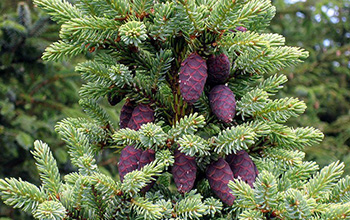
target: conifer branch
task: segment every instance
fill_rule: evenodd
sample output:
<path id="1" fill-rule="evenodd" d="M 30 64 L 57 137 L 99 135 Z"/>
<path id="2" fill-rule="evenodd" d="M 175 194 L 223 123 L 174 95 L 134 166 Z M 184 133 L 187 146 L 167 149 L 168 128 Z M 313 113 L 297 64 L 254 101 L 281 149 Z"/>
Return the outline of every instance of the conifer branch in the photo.
<path id="1" fill-rule="evenodd" d="M 283 88 L 283 84 L 287 82 L 288 80 L 288 78 L 284 75 L 280 75 L 276 74 L 274 75 L 269 77 L 259 84 L 258 87 L 259 88 L 267 92 L 268 92 L 269 95 L 273 95 L 271 94 L 274 93 L 278 92 L 278 90 Z"/>
<path id="2" fill-rule="evenodd" d="M 121 40 L 127 45 L 133 45 L 137 47 L 140 44 L 147 39 L 147 32 L 146 27 L 142 22 L 136 21 L 130 21 L 120 26 L 120 30 L 119 28 Z"/>
<path id="3" fill-rule="evenodd" d="M 257 136 L 256 134 L 251 127 L 242 125 L 239 125 L 239 126 L 228 128 L 224 131 L 220 132 L 218 136 L 214 138 L 213 143 L 214 147 L 214 151 L 217 153 L 222 153 L 226 155 L 233 153 L 235 153 L 240 150 L 247 149 L 251 145 L 255 143 L 255 140 Z"/>
<path id="4" fill-rule="evenodd" d="M 83 99 L 79 101 L 89 118 L 68 118 L 57 124 L 56 129 L 67 144 L 72 163 L 79 170 L 69 174 L 61 181 L 56 162 L 46 144 L 36 140 L 33 152 L 43 184 L 41 188 L 21 180 L 11 179 L 0 180 L 0 195 L 5 203 L 32 213 L 35 218 L 46 219 L 233 219 L 333 219 L 347 218 L 350 214 L 350 177 L 340 179 L 344 169 L 343 164 L 336 162 L 318 172 L 319 168 L 315 162 L 302 162 L 306 154 L 299 150 L 322 141 L 323 134 L 315 128 L 293 128 L 282 124 L 292 117 L 298 116 L 305 111 L 305 104 L 294 98 L 271 99 L 288 79 L 282 74 L 270 75 L 283 68 L 299 63 L 309 55 L 301 48 L 285 46 L 285 38 L 277 34 L 262 33 L 276 12 L 270 0 L 127 0 L 81 0 L 72 5 L 66 0 L 35 0 L 34 2 L 62 25 L 60 33 L 61 40 L 48 47 L 43 55 L 44 59 L 53 61 L 91 51 L 93 56 L 90 61 L 78 64 L 76 69 L 87 82 L 80 91 Z M 35 36 L 35 31 L 42 31 L 47 18 L 30 26 L 29 9 L 20 4 L 18 9 L 19 23 L 8 19 L 0 24 L 0 29 L 10 40 L 7 47 L 16 47 L 29 36 Z M 125 98 L 129 101 L 123 110 L 125 114 L 123 126 L 130 120 L 140 122 L 138 131 L 127 128 L 114 131 L 108 114 L 96 102 L 105 95 L 112 105 Z M 97 166 L 95 156 L 106 146 L 124 149 L 117 165 L 121 181 L 115 179 Z M 151 121 L 134 107 L 138 104 L 148 104 Z M 232 117 L 235 111 L 242 116 L 227 119 L 218 117 L 227 113 Z M 225 91 L 212 91 L 215 86 L 224 84 Z M 222 75 L 223 79 L 213 80 L 213 75 Z M 180 78 L 187 74 L 186 84 Z M 178 191 L 172 190 L 174 181 Z M 114 177 L 114 169 L 108 169 Z M 231 162 L 230 157 L 239 157 Z M 217 167 L 221 163 L 225 167 Z"/>
<path id="5" fill-rule="evenodd" d="M 256 181 L 254 185 L 255 187 L 254 193 L 255 197 L 255 200 L 258 205 L 259 209 L 267 210 L 269 211 L 273 211 L 278 205 L 278 188 L 276 177 L 272 174 L 266 171 L 262 171 Z"/>
<path id="6" fill-rule="evenodd" d="M 115 181 L 112 177 L 100 173 L 96 173 L 92 176 L 91 177 L 91 184 L 94 185 L 95 189 L 101 193 L 103 195 L 108 195 L 111 197 L 116 196 L 121 192 L 120 185 L 119 183 Z"/>
<path id="7" fill-rule="evenodd" d="M 34 0 L 34 4 L 35 4 L 40 7 L 44 10 L 51 16 L 53 20 L 59 23 L 63 23 L 70 20 L 74 18 L 79 18 L 83 17 L 83 15 L 81 11 L 67 1 L 65 0 Z"/>
<path id="8" fill-rule="evenodd" d="M 181 218 L 182 219 L 198 219 L 203 216 L 206 211 L 207 207 L 206 206 L 201 200 L 201 196 L 197 194 L 192 193 L 177 203 L 177 205 L 175 208 L 176 213 L 177 217 Z"/>
<path id="9" fill-rule="evenodd" d="M 5 204 L 12 206 L 15 208 L 21 208 L 22 210 L 27 212 L 36 210 L 39 204 L 47 200 L 47 196 L 43 190 L 30 183 L 23 181 L 20 178 L 19 180 L 12 178 L 6 178 L 4 179 L 0 179 L 0 195 Z"/>
<path id="10" fill-rule="evenodd" d="M 231 26 L 236 14 L 238 14 L 239 8 L 244 4 L 244 0 L 234 0 L 236 1 L 228 0 L 219 0 L 221 1 L 217 1 L 213 8 L 210 16 L 208 19 L 208 27 L 217 32 L 219 32 L 224 29 L 226 29 Z"/>
<path id="11" fill-rule="evenodd" d="M 86 84 L 82 85 L 82 86 L 79 90 L 79 95 L 83 98 L 90 98 L 94 100 L 100 99 L 99 98 L 107 95 L 110 91 L 109 84 L 105 83 L 97 83 L 89 82 Z"/>
<path id="12" fill-rule="evenodd" d="M 57 61 L 62 59 L 66 57 L 71 57 L 87 51 L 87 49 L 84 45 L 75 43 L 76 44 L 72 44 L 59 40 L 59 41 L 52 44 L 48 47 L 46 48 L 44 53 L 42 57 L 43 60 L 52 61 Z"/>
<path id="13" fill-rule="evenodd" d="M 329 199 L 329 202 L 350 202 L 350 176 L 346 176 L 346 177 L 340 179 L 333 189 Z"/>
<path id="14" fill-rule="evenodd" d="M 199 9 L 194 1 L 181 0 L 177 0 L 181 5 L 183 7 L 178 7 L 178 13 L 183 14 L 186 19 L 188 24 L 192 24 L 187 26 L 191 28 L 188 30 L 186 30 L 189 35 L 196 34 L 193 32 L 200 32 L 204 30 L 205 26 L 205 19 L 204 15 L 205 14 L 200 11 L 196 11 Z"/>
<path id="15" fill-rule="evenodd" d="M 149 31 L 151 36 L 155 38 L 159 38 L 160 40 L 164 41 L 173 35 L 175 30 L 177 27 L 173 24 L 174 22 L 174 3 L 172 2 L 164 2 L 166 3 L 159 4 L 155 4 L 153 10 L 154 8 L 154 16 L 153 20 L 154 24 L 149 27 Z"/>
<path id="16" fill-rule="evenodd" d="M 315 175 L 313 177 L 306 185 L 305 187 L 309 196 L 317 199 L 318 198 L 322 197 L 322 194 L 332 189 L 339 180 L 342 174 L 343 174 L 344 164 L 338 161 L 332 163 L 328 166 L 325 167 L 319 172 Z"/>
<path id="17" fill-rule="evenodd" d="M 126 85 L 130 85 L 132 81 L 132 77 L 131 73 L 125 65 L 114 63 L 116 64 L 108 66 L 95 61 L 85 61 L 87 62 L 80 63 L 76 66 L 75 70 L 80 73 L 83 79 L 93 83 L 105 84 L 109 85 L 108 87 L 113 85 L 121 88 Z"/>
<path id="18" fill-rule="evenodd" d="M 142 20 L 145 17 L 149 15 L 151 9 L 154 4 L 154 1 L 152 0 L 133 0 L 132 2 L 131 0 L 131 5 L 133 8 L 134 13 L 135 11 L 136 16 Z"/>
<path id="19" fill-rule="evenodd" d="M 176 142 L 180 145 L 179 150 L 189 156 L 195 156 L 200 157 L 209 156 L 210 154 L 209 149 L 210 151 L 210 147 L 209 142 L 200 137 L 195 135 L 184 135 Z"/>
<path id="20" fill-rule="evenodd" d="M 306 153 L 299 151 L 292 151 L 284 149 L 278 148 L 268 148 L 264 150 L 263 154 L 264 156 L 269 158 L 273 158 L 289 165 L 293 165 L 302 163 L 303 158 L 304 160 L 305 154 Z"/>
<path id="21" fill-rule="evenodd" d="M 120 146 L 133 145 L 138 144 L 140 141 L 139 132 L 136 131 L 128 128 L 124 128 L 126 129 L 120 129 L 114 133 L 112 137 L 113 137 L 114 140 L 116 145 Z"/>
<path id="22" fill-rule="evenodd" d="M 71 124 L 64 122 L 60 122 L 56 127 L 56 131 L 61 135 L 63 140 L 68 144 L 69 149 L 69 153 L 71 157 L 72 163 L 79 168 L 79 171 L 85 175 L 89 175 L 97 171 L 97 167 L 96 162 L 93 155 L 93 151 L 91 145 L 87 136 L 81 132 L 74 129 Z"/>
<path id="23" fill-rule="evenodd" d="M 153 204 L 152 202 L 145 198 L 141 197 L 136 197 L 132 199 L 132 207 L 136 212 L 139 215 L 144 217 L 144 219 L 151 219 L 149 220 L 158 219 L 162 219 L 163 215 L 162 213 L 163 211 L 162 207 L 156 204 Z"/>
<path id="24" fill-rule="evenodd" d="M 205 123 L 204 117 L 202 115 L 198 115 L 198 113 L 193 113 L 195 114 L 186 115 L 185 117 L 181 118 L 179 122 L 175 125 L 173 125 L 171 130 L 168 132 L 175 140 L 183 135 L 188 134 L 193 134 L 200 128 L 204 127 Z"/>
<path id="25" fill-rule="evenodd" d="M 222 210 L 223 209 L 223 205 L 221 201 L 217 199 L 210 197 L 204 200 L 204 204 L 207 206 L 207 210 L 205 214 L 206 215 L 210 215 L 212 219 L 215 215 L 216 214 Z"/>
<path id="26" fill-rule="evenodd" d="M 111 125 L 112 125 L 110 121 L 109 117 L 105 111 L 105 110 L 100 107 L 97 103 L 91 100 L 81 99 L 79 102 L 79 103 L 87 114 L 93 119 L 97 122 L 98 122 L 101 127 L 106 128 L 112 128 Z"/>
<path id="27" fill-rule="evenodd" d="M 243 118 L 251 116 L 255 113 L 253 112 L 258 112 L 262 110 L 266 105 L 268 101 L 268 94 L 267 92 L 262 90 L 262 89 L 257 88 L 247 93 L 242 97 L 240 101 L 237 101 L 237 105 L 236 106 L 237 110 L 237 114 L 241 114 Z"/>
<path id="28" fill-rule="evenodd" d="M 264 50 L 261 52 L 252 51 L 243 53 L 239 55 L 235 62 L 237 68 L 244 71 L 244 72 L 262 74 L 273 73 L 286 67 L 288 67 L 299 63 L 308 56 L 308 53 L 302 49 L 295 47 L 290 47 L 285 46 L 281 47 L 274 47 L 267 50 Z"/>
<path id="29" fill-rule="evenodd" d="M 253 32 L 248 31 L 246 32 L 242 32 L 230 33 L 223 37 L 219 42 L 220 46 L 228 47 L 230 52 L 234 52 L 243 53 L 248 51 L 252 51 L 261 52 L 266 49 L 273 47 L 284 46 L 285 40 L 283 36 L 276 34 L 260 34 Z"/>
<path id="30" fill-rule="evenodd" d="M 126 20 L 128 13 L 129 15 L 130 10 L 130 6 L 129 1 L 121 0 L 106 0 L 109 4 L 113 10 L 114 10 L 118 13 L 119 17 L 119 20 Z"/>
<path id="31" fill-rule="evenodd" d="M 291 117 L 296 117 L 304 112 L 306 108 L 306 104 L 302 101 L 298 101 L 300 100 L 296 98 L 282 98 L 284 99 L 280 99 L 271 101 L 269 100 L 264 106 L 261 110 L 258 110 L 252 113 L 253 117 L 257 117 L 257 118 L 270 121 L 274 121 L 278 123 L 285 122 Z"/>
<path id="32" fill-rule="evenodd" d="M 324 134 L 319 130 L 311 127 L 306 127 L 304 128 L 298 128 L 294 129 L 294 132 L 296 136 L 296 144 L 298 144 L 302 148 L 316 144 L 320 143 L 323 139 L 324 138 Z"/>
<path id="33" fill-rule="evenodd" d="M 35 211 L 33 215 L 35 218 L 40 219 L 60 220 L 63 219 L 66 215 L 66 209 L 60 202 L 54 201 L 46 201 L 42 203 L 41 203 Z"/>
<path id="34" fill-rule="evenodd" d="M 349 216 L 350 214 L 350 203 L 348 202 L 344 204 L 331 204 L 329 209 L 325 212 L 323 212 L 320 219 L 330 220 L 335 219 L 341 219 L 345 217 L 345 218 Z"/>
<path id="35" fill-rule="evenodd" d="M 28 5 L 23 2 L 19 2 L 19 3 L 17 7 L 17 13 L 19 21 L 19 24 L 23 25 L 27 29 L 29 29 L 32 25 L 31 13 Z"/>
<path id="36" fill-rule="evenodd" d="M 288 170 L 282 175 L 279 186 L 281 190 L 285 190 L 289 188 L 297 188 L 299 189 L 304 187 L 305 181 L 311 177 L 317 170 L 318 172 L 319 166 L 314 162 L 303 162 L 300 164 L 295 164 Z"/>
<path id="37" fill-rule="evenodd" d="M 233 21 L 231 25 L 233 25 L 228 28 L 232 28 L 236 26 L 241 25 L 249 27 L 250 30 L 257 30 L 262 29 L 268 26 L 270 22 L 270 21 L 274 16 L 276 12 L 276 8 L 275 7 L 271 5 L 271 0 L 253 0 L 251 1 L 245 2 L 239 10 L 237 14 L 234 14 Z M 254 21 L 256 22 L 251 22 Z"/>
<path id="38" fill-rule="evenodd" d="M 235 179 L 234 181 L 230 181 L 229 184 L 229 186 L 232 190 L 232 195 L 233 193 L 236 197 L 236 198 L 235 202 L 237 206 L 241 208 L 245 208 L 258 207 L 255 201 L 254 195 L 254 191 L 248 184 L 243 181 L 239 179 Z"/>
<path id="39" fill-rule="evenodd" d="M 102 128 L 94 121 L 86 118 L 67 118 L 63 120 L 62 120 L 60 124 L 69 124 L 80 132 L 88 136 L 91 143 L 98 143 L 103 141 L 107 139 L 107 132 Z"/>
<path id="40" fill-rule="evenodd" d="M 147 148 L 153 148 L 157 150 L 157 147 L 165 144 L 167 137 L 166 133 L 163 131 L 161 127 L 152 123 L 149 123 L 142 125 L 138 133 L 139 133 L 139 139 L 142 145 Z"/>
<path id="41" fill-rule="evenodd" d="M 250 210 L 246 210 L 241 213 L 238 218 L 244 220 L 255 220 L 264 219 L 263 213 L 258 210 L 248 209 Z"/>
<path id="42" fill-rule="evenodd" d="M 157 161 L 153 161 L 153 162 L 142 167 L 140 171 L 139 170 L 135 170 L 126 174 L 124 178 L 123 182 L 121 186 L 121 190 L 126 194 L 128 194 L 131 196 L 138 193 L 139 191 L 149 183 L 154 180 L 155 180 L 154 177 L 159 176 L 164 169 L 165 167 L 161 164 L 157 164 Z"/>
<path id="43" fill-rule="evenodd" d="M 86 17 L 73 18 L 63 24 L 60 31 L 60 36 L 62 40 L 67 41 L 74 40 L 78 42 L 86 43 L 103 43 L 105 39 L 113 41 L 117 39 L 118 33 L 118 28 L 120 25 L 120 23 L 114 20 L 105 18 L 92 17 L 88 17 L 84 16 Z"/>
<path id="44" fill-rule="evenodd" d="M 285 217 L 291 219 L 310 219 L 312 214 L 311 211 L 313 207 L 312 207 L 308 201 L 307 196 L 306 196 L 300 191 L 295 189 L 291 189 L 287 191 L 286 190 L 286 195 L 284 199 L 285 207 L 286 208 Z"/>
<path id="45" fill-rule="evenodd" d="M 40 141 L 35 141 L 34 144 L 34 151 L 32 151 L 33 156 L 36 161 L 36 165 L 39 172 L 40 177 L 43 184 L 43 189 L 47 191 L 52 199 L 59 199 L 59 195 L 61 191 L 62 182 L 61 181 L 59 172 L 56 161 L 53 157 L 53 156 L 47 144 Z"/>

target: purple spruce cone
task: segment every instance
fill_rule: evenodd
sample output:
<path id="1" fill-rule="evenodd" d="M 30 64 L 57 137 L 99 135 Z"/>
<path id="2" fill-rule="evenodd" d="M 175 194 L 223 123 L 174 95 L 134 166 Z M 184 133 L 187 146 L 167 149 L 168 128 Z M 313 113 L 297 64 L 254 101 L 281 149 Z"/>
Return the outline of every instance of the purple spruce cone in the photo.
<path id="1" fill-rule="evenodd" d="M 176 149 L 174 153 L 175 160 L 174 164 L 172 168 L 172 172 L 174 179 L 175 184 L 177 188 L 180 193 L 184 193 L 188 192 L 193 188 L 196 177 L 197 167 L 195 159 L 195 157 L 188 156 L 177 149 Z"/>
<path id="2" fill-rule="evenodd" d="M 226 204 L 230 206 L 232 206 L 235 199 L 235 196 L 231 193 L 232 191 L 228 186 L 229 181 L 233 181 L 234 179 L 232 171 L 229 165 L 223 158 L 218 158 L 220 159 L 216 161 L 211 163 L 208 167 L 206 171 L 206 175 L 208 180 L 209 180 L 209 184 L 214 193 Z"/>
<path id="3" fill-rule="evenodd" d="M 145 124 L 149 122 L 153 122 L 154 120 L 154 110 L 148 105 L 140 104 L 133 110 L 131 118 L 127 126 L 129 128 L 135 130 L 139 130 L 141 126 L 141 125 Z"/>
<path id="4" fill-rule="evenodd" d="M 134 106 L 132 102 L 130 101 L 126 101 L 121 110 L 120 115 L 120 127 L 121 129 L 126 128 L 131 118 L 133 110 L 134 110 Z"/>
<path id="5" fill-rule="evenodd" d="M 189 55 L 181 65 L 179 76 L 180 90 L 182 96 L 183 96 L 184 100 L 190 103 L 194 103 L 199 99 L 201 94 L 202 94 L 207 77 L 207 68 L 206 61 L 196 53 L 191 53 L 193 54 Z"/>
<path id="6" fill-rule="evenodd" d="M 258 174 L 258 171 L 255 164 L 254 163 L 247 152 L 243 150 L 242 150 L 234 154 L 229 155 L 225 158 L 228 163 L 233 173 L 235 179 L 236 178 L 240 178 L 252 187 Z"/>
<path id="7" fill-rule="evenodd" d="M 130 172 L 137 169 L 139 165 L 139 161 L 142 153 L 142 150 L 140 149 L 136 149 L 135 147 L 131 146 L 126 146 L 121 152 L 120 159 L 119 157 L 118 169 L 120 177 L 121 182 L 123 182 L 124 178 L 125 175 Z"/>
<path id="8" fill-rule="evenodd" d="M 210 90 L 209 98 L 210 104 L 212 111 L 217 117 L 218 119 L 223 121 L 226 123 L 228 123 L 232 121 L 235 115 L 236 111 L 236 106 L 235 97 L 233 93 L 230 89 L 230 88 L 224 85 L 218 85 L 214 87 L 213 87 L 211 91 Z"/>
<path id="9" fill-rule="evenodd" d="M 217 55 L 218 56 L 211 55 L 207 61 L 208 73 L 208 82 L 211 84 L 219 84 L 223 83 L 229 78 L 230 74 L 230 62 L 228 58 L 224 53 Z"/>

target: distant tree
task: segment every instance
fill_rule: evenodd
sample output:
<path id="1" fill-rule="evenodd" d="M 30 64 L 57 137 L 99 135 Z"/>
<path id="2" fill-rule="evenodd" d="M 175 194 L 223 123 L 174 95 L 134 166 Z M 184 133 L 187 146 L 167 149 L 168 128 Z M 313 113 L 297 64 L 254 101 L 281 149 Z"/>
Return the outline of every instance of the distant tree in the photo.
<path id="1" fill-rule="evenodd" d="M 325 134 L 325 140 L 319 145 L 307 148 L 307 159 L 315 160 L 321 165 L 327 165 L 329 161 L 339 159 L 343 161 L 347 164 L 347 168 L 346 173 L 350 173 L 350 60 L 350 0 L 306 0 L 308 1 L 274 0 L 277 9 L 277 13 L 271 24 L 270 29 L 285 36 L 288 43 L 295 46 L 300 46 L 306 48 L 310 53 L 310 57 L 301 65 L 287 69 L 283 72 L 291 79 L 286 85 L 284 92 L 288 94 L 293 94 L 304 100 L 308 107 L 305 114 L 298 118 L 296 118 L 291 122 L 296 126 L 305 126 L 312 125 L 322 130 Z"/>

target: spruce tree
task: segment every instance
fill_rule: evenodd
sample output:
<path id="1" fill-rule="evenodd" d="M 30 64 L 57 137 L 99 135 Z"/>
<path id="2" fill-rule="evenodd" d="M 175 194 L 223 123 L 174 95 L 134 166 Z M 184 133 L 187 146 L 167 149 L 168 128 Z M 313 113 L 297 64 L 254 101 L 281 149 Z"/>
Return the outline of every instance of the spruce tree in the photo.
<path id="1" fill-rule="evenodd" d="M 42 183 L 40 187 L 19 179 L 7 178 L 0 181 L 1 197 L 5 203 L 32 213 L 36 219 L 350 219 L 350 177 L 342 177 L 344 165 L 336 161 L 320 170 L 315 162 L 302 161 L 304 157 L 303 148 L 322 141 L 323 135 L 319 130 L 309 127 L 289 127 L 283 124 L 291 117 L 296 117 L 305 111 L 305 104 L 296 98 L 272 98 L 287 80 L 286 76 L 276 73 L 283 68 L 300 63 L 309 55 L 301 48 L 285 46 L 283 36 L 263 32 L 276 12 L 269 0 L 161 0 L 112 0 L 78 1 L 73 5 L 64 0 L 34 0 L 35 4 L 47 11 L 55 21 L 62 25 L 60 33 L 61 40 L 48 47 L 43 55 L 44 59 L 53 61 L 92 51 L 96 54 L 93 59 L 79 64 L 76 69 L 87 82 L 80 90 L 80 103 L 89 118 L 68 118 L 58 123 L 56 129 L 68 146 L 71 160 L 78 170 L 61 178 L 48 144 L 36 140 L 33 153 Z M 118 164 L 119 177 L 108 175 L 97 164 L 96 155 L 109 148 L 121 153 Z M 98 102 L 102 98 L 109 99 L 113 105 L 124 98 L 119 127 L 112 121 Z"/>

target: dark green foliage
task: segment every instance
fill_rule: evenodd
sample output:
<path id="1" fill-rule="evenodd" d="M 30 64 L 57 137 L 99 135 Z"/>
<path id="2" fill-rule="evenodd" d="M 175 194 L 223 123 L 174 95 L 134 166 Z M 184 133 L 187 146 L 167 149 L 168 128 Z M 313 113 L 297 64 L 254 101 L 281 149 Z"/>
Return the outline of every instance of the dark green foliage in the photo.
<path id="1" fill-rule="evenodd" d="M 313 125 L 323 131 L 325 135 L 325 140 L 320 144 L 306 149 L 308 159 L 316 160 L 322 166 L 326 165 L 332 160 L 339 159 L 343 161 L 347 164 L 346 173 L 350 174 L 350 111 L 350 66 L 349 62 L 350 56 L 350 28 L 349 24 L 350 14 L 350 8 L 349 1 L 345 0 L 318 1 L 310 0 L 303 2 L 298 2 L 294 4 L 287 4 L 282 1 L 275 1 L 277 9 L 277 14 L 270 27 L 272 31 L 282 34 L 285 36 L 289 44 L 306 48 L 310 52 L 310 56 L 303 65 L 288 69 L 284 71 L 290 80 L 286 85 L 282 95 L 287 94 L 292 94 L 304 100 L 308 107 L 304 115 L 291 121 L 292 125 L 299 126 Z"/>

